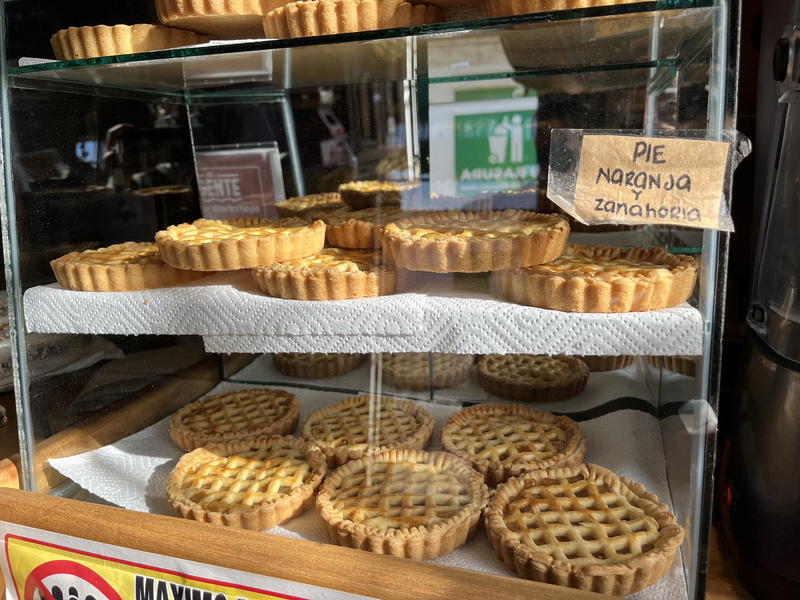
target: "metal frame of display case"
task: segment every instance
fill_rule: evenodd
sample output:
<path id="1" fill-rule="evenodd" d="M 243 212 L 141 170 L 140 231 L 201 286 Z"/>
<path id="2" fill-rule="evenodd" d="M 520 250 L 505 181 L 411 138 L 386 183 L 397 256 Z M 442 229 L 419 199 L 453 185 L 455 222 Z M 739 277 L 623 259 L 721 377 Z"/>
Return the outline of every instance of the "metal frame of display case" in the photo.
<path id="1" fill-rule="evenodd" d="M 429 41 L 437 34 L 459 34 L 468 28 L 477 34 L 489 27 L 510 27 L 550 21 L 552 14 L 490 19 L 481 23 L 452 23 L 311 39 L 277 40 L 208 48 L 160 51 L 148 54 L 74 61 L 71 65 L 52 63 L 9 69 L 2 60 L 0 82 L 4 91 L 0 119 L 4 162 L 2 222 L 17 411 L 19 415 L 20 454 L 15 463 L 0 463 L 0 481 L 10 482 L 17 473 L 22 489 L 48 491 L 54 486 L 48 480 L 32 434 L 30 419 L 29 377 L 26 354 L 16 210 L 13 182 L 8 86 L 60 89 L 81 93 L 91 88 L 97 94 L 125 98 L 172 96 L 178 102 L 190 102 L 177 64 L 180 58 L 273 51 L 281 63 L 276 71 L 286 88 L 294 84 L 292 65 L 309 47 L 332 43 L 337 52 L 359 52 L 359 42 L 394 44 L 401 48 L 405 82 L 407 125 L 408 165 L 426 180 L 430 147 L 426 132 L 429 85 L 448 80 L 426 71 Z M 213 537 L 220 549 L 237 547 L 240 534 L 274 559 L 272 574 L 358 593 L 376 593 L 376 584 L 353 582 L 347 574 L 353 565 L 375 565 L 387 585 L 396 582 L 395 573 L 401 573 L 407 588 L 396 593 L 384 587 L 382 597 L 444 598 L 464 594 L 484 593 L 488 597 L 512 597 L 535 591 L 543 598 L 595 597 L 586 593 L 513 579 L 459 572 L 457 576 L 440 567 L 406 561 L 391 569 L 381 566 L 389 559 L 347 549 L 283 539 L 266 544 L 251 532 L 236 532 L 194 523 L 102 507 L 84 511 L 86 519 L 69 519 L 84 506 L 53 497 L 0 490 L 0 505 L 13 504 L 15 508 L 9 513 L 11 521 L 108 543 L 118 542 L 93 525 L 103 519 L 114 519 L 132 547 L 255 572 L 266 572 L 260 560 L 239 556 L 233 559 L 221 551 L 186 551 L 185 546 L 156 541 L 143 526 L 174 531 L 180 538 Z M 683 560 L 689 577 L 690 597 L 700 598 L 704 590 L 715 452 L 715 414 L 718 408 L 719 369 L 729 235 L 705 230 L 700 282 L 703 352 L 699 371 L 698 402 L 691 405 L 687 417 L 701 434 L 691 464 L 702 465 L 700 496 L 694 499 L 691 554 Z M 664 0 L 656 2 L 569 11 L 559 17 L 565 21 L 635 12 L 706 8 L 713 14 L 707 117 L 707 139 L 723 139 L 723 133 L 733 127 L 738 69 L 738 2 L 725 0 Z M 660 69 L 674 68 L 660 57 L 658 20 L 654 18 L 650 60 L 639 65 L 657 77 Z M 99 443 L 109 443 L 167 413 L 148 413 L 148 421 L 131 423 L 124 431 L 115 429 L 109 416 Z M 193 367 L 206 383 L 226 379 L 237 366 L 226 362 L 224 366 L 205 364 Z M 129 77 L 146 79 L 151 65 L 165 79 L 156 81 L 152 90 L 120 85 Z M 312 556 L 325 571 L 302 572 L 293 559 Z M 569 72 L 569 67 L 531 67 L 528 76 Z M 662 87 L 648 91 L 648 122 L 651 126 L 655 99 Z M 297 160 L 291 160 L 298 187 L 302 192 L 302 173 Z M 495 72 L 469 75 L 475 80 L 499 77 Z M 386 66 L 379 61 L 363 67 L 375 72 Z M 282 101 L 283 111 L 293 118 L 285 94 Z M 45 458 L 64 450 L 56 443 Z M 287 140 L 296 159 L 297 140 Z M 53 521 L 42 519 L 44 513 L 55 516 Z M 77 429 L 76 440 L 87 431 Z M 100 82 L 89 83 L 98 73 Z"/>

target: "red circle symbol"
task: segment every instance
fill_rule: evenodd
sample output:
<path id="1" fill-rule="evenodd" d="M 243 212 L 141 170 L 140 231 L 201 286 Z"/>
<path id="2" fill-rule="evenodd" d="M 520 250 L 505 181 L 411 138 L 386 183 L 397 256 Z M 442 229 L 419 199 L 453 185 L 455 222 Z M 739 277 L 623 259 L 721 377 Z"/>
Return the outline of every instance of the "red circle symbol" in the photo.
<path id="1" fill-rule="evenodd" d="M 67 560 L 55 560 L 41 564 L 30 572 L 25 583 L 24 600 L 36 600 L 35 594 L 38 589 L 41 600 L 56 600 L 48 588 L 46 580 L 50 578 L 57 580 L 66 576 L 76 587 L 80 587 L 81 581 L 104 596 L 95 600 L 122 600 L 119 594 L 104 579 L 91 569 L 82 564 Z"/>

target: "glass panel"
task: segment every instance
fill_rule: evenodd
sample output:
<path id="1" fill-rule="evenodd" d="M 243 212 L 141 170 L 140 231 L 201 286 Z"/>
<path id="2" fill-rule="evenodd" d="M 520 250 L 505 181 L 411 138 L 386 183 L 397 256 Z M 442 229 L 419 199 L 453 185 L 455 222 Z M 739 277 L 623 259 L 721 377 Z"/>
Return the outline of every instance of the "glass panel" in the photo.
<path id="1" fill-rule="evenodd" d="M 650 2 L 309 40 L 253 42 L 12 68 L 10 149 L 15 178 L 10 205 L 19 223 L 19 271 L 13 274 L 23 288 L 32 384 L 23 415 L 38 490 L 171 515 L 167 483 L 185 452 L 207 443 L 238 441 L 245 445 L 217 453 L 250 451 L 254 438 L 240 432 L 290 433 L 313 440 L 325 450 L 329 471 L 385 448 L 447 450 L 469 457 L 480 473 L 468 475 L 495 487 L 510 476 L 541 468 L 573 468 L 586 461 L 641 483 L 674 513 L 687 538 L 657 582 L 638 597 L 696 598 L 702 537 L 698 500 L 709 479 L 701 450 L 710 420 L 708 338 L 715 301 L 688 281 L 681 296 L 654 306 L 645 302 L 657 295 L 611 285 L 651 266 L 660 249 L 700 258 L 709 248 L 701 232 L 673 227 L 583 226 L 562 213 L 545 197 L 552 128 L 604 130 L 703 129 L 712 118 L 712 2 Z M 123 242 L 161 242 L 161 255 L 187 281 L 125 292 L 71 291 L 55 282 L 50 260 Z M 402 522 L 422 523 L 423 505 L 433 504 L 442 522 L 464 507 L 464 479 L 452 489 L 415 488 L 437 460 L 410 455 L 397 471 L 381 466 L 369 473 L 390 474 L 384 491 L 413 490 L 390 500 L 385 513 L 357 489 L 341 495 L 354 499 L 353 514 L 394 529 Z M 596 545 L 619 515 L 621 498 L 608 498 L 604 471 L 585 470 L 560 483 L 572 492 L 549 489 L 545 523 L 570 517 L 554 516 L 564 502 L 585 515 L 591 484 L 603 494 L 591 516 L 598 528 L 533 534 L 554 537 L 557 548 L 580 533 L 593 549 L 581 558 L 593 564 L 617 560 Z M 512 576 L 490 549 L 488 525 L 436 563 Z M 328 542 L 316 511 L 295 515 L 270 533 Z M 231 218 L 296 217 L 281 223 L 195 221 L 225 211 Z M 37 353 L 76 355 L 60 370 L 41 370 Z M 596 246 L 615 246 L 635 258 L 611 264 Z M 632 522 L 636 507 L 625 510 L 621 527 L 650 528 L 650 520 Z M 210 519 L 240 526 L 218 507 Z M 646 553 L 655 541 L 617 551 Z M 208 436 L 196 444 L 202 423 L 212 422 Z M 533 514 L 542 503 L 531 499 L 521 512 Z M 481 483 L 476 483 L 478 505 L 489 498 Z M 271 529 L 273 521 L 248 523 L 251 528 Z M 254 402 L 250 390 L 273 390 Z M 563 472 L 550 474 L 545 483 L 552 488 Z M 709 272 L 699 274 L 708 295 Z M 447 466 L 445 480 L 463 467 Z"/>

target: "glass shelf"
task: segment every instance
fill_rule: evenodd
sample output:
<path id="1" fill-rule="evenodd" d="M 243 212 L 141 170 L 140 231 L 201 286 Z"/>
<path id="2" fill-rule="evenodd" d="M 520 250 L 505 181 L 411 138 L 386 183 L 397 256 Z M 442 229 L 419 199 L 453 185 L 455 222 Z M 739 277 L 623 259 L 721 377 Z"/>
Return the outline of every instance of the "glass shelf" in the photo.
<path id="1" fill-rule="evenodd" d="M 613 6 L 439 24 L 309 38 L 218 43 L 146 53 L 68 61 L 51 61 L 8 69 L 13 87 L 51 89 L 81 93 L 154 95 L 177 102 L 202 103 L 232 95 L 230 86 L 248 84 L 249 94 L 264 94 L 267 89 L 280 90 L 326 85 L 405 80 L 435 83 L 516 77 L 536 77 L 538 89 L 547 89 L 550 81 L 576 74 L 590 73 L 592 87 L 613 87 L 629 78 L 631 70 L 665 69 L 670 72 L 708 54 L 714 13 L 711 0 L 666 0 Z"/>

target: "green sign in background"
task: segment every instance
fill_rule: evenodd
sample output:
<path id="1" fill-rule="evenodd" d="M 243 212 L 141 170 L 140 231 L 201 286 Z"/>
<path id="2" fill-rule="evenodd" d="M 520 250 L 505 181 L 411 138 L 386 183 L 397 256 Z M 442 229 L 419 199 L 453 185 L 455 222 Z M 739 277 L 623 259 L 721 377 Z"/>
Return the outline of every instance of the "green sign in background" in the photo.
<path id="1" fill-rule="evenodd" d="M 535 185 L 539 170 L 535 141 L 536 110 L 520 110 L 455 116 L 455 163 L 456 189 L 458 195 L 468 195 L 486 191 L 498 191 L 527 188 Z"/>

